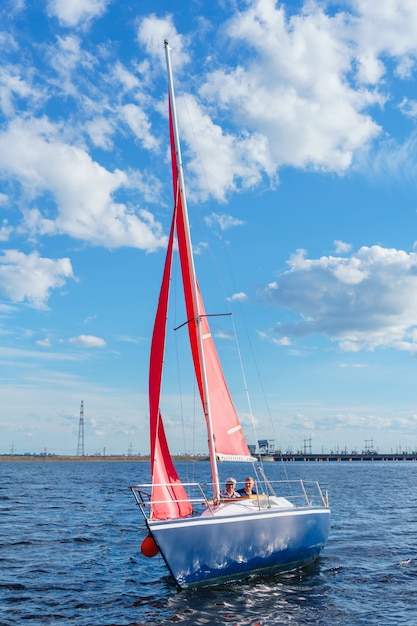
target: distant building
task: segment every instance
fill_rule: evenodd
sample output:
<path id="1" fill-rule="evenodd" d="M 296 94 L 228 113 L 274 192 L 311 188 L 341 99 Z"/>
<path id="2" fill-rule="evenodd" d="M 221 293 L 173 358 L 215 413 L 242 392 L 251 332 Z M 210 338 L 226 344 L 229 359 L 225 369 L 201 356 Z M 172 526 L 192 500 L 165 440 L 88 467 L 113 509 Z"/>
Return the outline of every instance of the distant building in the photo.
<path id="1" fill-rule="evenodd" d="M 258 440 L 258 451 L 259 455 L 273 455 L 275 452 L 275 441 L 272 439 L 265 439 L 261 440 Z"/>

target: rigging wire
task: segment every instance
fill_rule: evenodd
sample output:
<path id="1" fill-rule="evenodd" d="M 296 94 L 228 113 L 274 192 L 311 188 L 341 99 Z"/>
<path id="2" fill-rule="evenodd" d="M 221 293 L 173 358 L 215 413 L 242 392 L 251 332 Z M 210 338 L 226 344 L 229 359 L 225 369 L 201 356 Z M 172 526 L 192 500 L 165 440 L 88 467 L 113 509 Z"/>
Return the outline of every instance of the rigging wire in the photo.
<path id="1" fill-rule="evenodd" d="M 180 413 L 181 419 L 182 430 L 183 444 L 183 449 L 185 453 L 187 449 L 185 430 L 185 424 L 183 404 L 183 399 L 181 379 L 180 362 L 177 337 L 177 335 L 174 331 L 174 342 L 176 359 L 177 379 L 179 398 Z M 174 259 L 173 266 L 173 271 L 170 275 L 174 277 L 173 281 L 174 287 L 171 291 L 174 295 L 173 299 L 174 301 L 174 321 L 176 324 L 177 316 L 177 288 L 176 288 L 178 277 L 177 279 L 178 271 L 178 264 Z"/>
<path id="2" fill-rule="evenodd" d="M 240 300 L 237 300 L 240 315 L 257 375 L 258 383 L 260 387 L 271 429 L 275 437 L 277 436 L 270 409 L 256 358 Z M 256 421 L 254 416 L 242 358 L 236 328 L 232 316 L 232 323 L 234 338 L 237 348 L 243 380 L 243 382 L 249 409 L 249 415 L 254 433 L 255 439 L 258 440 L 256 429 Z M 194 139 L 194 145 L 202 170 L 206 187 L 210 196 L 215 196 L 212 192 L 202 157 L 200 151 L 198 137 L 195 132 L 186 94 L 184 92 L 183 96 L 185 103 L 189 122 L 189 126 Z M 231 279 L 234 292 L 237 293 L 237 289 L 230 261 L 222 234 L 220 231 L 217 235 L 221 244 L 221 247 L 225 257 L 227 266 Z M 226 297 L 223 283 L 216 260 L 209 245 L 208 248 L 212 259 L 225 301 L 229 303 L 229 308 L 231 311 L 231 306 L 230 299 Z M 288 479 L 286 467 L 281 453 L 281 460 L 285 476 Z M 200 223 L 204 223 L 197 209 L 197 212 Z"/>

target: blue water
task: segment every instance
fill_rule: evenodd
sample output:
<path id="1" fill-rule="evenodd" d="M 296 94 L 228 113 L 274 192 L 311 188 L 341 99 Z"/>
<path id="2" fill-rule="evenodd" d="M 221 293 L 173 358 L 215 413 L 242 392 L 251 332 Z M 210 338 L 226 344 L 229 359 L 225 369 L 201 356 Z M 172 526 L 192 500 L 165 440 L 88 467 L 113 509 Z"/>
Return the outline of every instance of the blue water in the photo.
<path id="1" fill-rule="evenodd" d="M 417 625 L 417 464 L 412 462 L 304 463 L 286 464 L 291 477 L 318 480 L 329 492 L 332 511 L 332 524 L 329 542 L 319 560 L 306 570 L 289 575 L 259 579 L 202 590 L 178 591 L 171 582 L 161 558 L 145 559 L 139 550 L 146 526 L 127 486 L 149 479 L 147 463 L 0 463 L 0 626 L 63 624 L 97 626 L 180 624 L 277 625 L 412 625 Z M 180 472 L 195 472 L 195 477 L 208 474 L 207 463 L 180 464 Z M 266 468 L 270 478 L 282 478 L 282 465 L 270 462 Z"/>

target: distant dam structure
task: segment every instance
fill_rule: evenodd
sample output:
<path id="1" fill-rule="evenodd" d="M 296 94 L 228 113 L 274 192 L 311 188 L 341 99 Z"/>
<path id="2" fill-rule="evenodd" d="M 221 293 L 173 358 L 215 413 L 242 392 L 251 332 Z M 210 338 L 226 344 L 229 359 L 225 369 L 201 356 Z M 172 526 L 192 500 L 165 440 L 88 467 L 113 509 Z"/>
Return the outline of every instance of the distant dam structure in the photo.
<path id="1" fill-rule="evenodd" d="M 366 462 L 379 461 L 417 461 L 417 452 L 389 453 L 376 453 L 329 453 L 322 454 L 286 453 L 276 453 L 273 455 L 274 461 L 295 462 L 351 462 L 362 461 Z"/>
<path id="2" fill-rule="evenodd" d="M 251 453 L 263 460 L 291 462 L 321 462 L 386 461 L 417 461 L 417 450 L 413 451 L 409 450 L 392 452 L 380 452 L 374 449 L 372 439 L 366 440 L 364 449 L 360 452 L 353 450 L 349 452 L 347 449 L 317 453 L 312 453 L 312 445 L 311 438 L 304 439 L 303 449 L 296 452 L 289 451 L 283 452 L 276 448 L 274 439 L 262 439 L 258 440 L 258 444 L 249 446 Z"/>

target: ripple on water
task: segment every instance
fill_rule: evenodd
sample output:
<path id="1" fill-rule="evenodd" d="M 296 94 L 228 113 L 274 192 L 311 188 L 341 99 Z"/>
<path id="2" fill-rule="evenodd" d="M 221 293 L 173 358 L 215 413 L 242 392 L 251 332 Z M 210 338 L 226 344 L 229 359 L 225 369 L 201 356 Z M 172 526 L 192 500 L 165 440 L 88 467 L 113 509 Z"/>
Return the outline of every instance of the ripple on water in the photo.
<path id="1" fill-rule="evenodd" d="M 148 480 L 146 463 L 0 464 L 0 625 L 15 626 L 28 622 L 35 626 L 54 624 L 89 626 L 159 625 L 166 623 L 268 626 L 277 624 L 304 625 L 382 626 L 416 625 L 417 587 L 415 524 L 417 509 L 410 498 L 409 486 L 416 483 L 417 469 L 413 464 L 311 464 L 297 469 L 301 477 L 320 481 L 331 494 L 332 524 L 329 543 L 318 562 L 303 571 L 279 577 L 268 577 L 205 589 L 178 592 L 168 575 L 161 557 L 146 560 L 138 550 L 146 530 L 127 485 Z M 195 471 L 198 480 L 198 471 L 207 472 L 200 461 Z"/>

